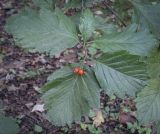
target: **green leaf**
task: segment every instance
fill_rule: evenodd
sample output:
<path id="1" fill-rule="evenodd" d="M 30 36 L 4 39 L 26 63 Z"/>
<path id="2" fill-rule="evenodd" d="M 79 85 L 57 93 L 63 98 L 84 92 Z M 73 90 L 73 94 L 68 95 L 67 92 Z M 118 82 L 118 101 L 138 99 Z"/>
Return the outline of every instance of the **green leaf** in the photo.
<path id="1" fill-rule="evenodd" d="M 129 7 L 131 7 L 131 2 L 130 4 L 129 0 L 115 0 L 117 1 L 113 2 L 113 6 L 116 13 L 119 17 L 120 19 L 121 17 L 121 21 L 122 20 L 126 23 L 128 23 L 129 19 L 127 19 L 131 16 L 129 16 L 129 12 L 128 11 Z"/>
<path id="2" fill-rule="evenodd" d="M 117 30 L 115 25 L 113 24 L 107 23 L 107 21 L 103 18 L 99 16 L 94 16 L 94 18 L 92 18 L 92 19 L 94 23 L 94 25 L 92 25 L 93 29 L 97 30 L 98 31 L 102 32 L 103 35 L 104 33 L 107 34 L 115 33 Z M 71 19 L 77 24 L 75 25 L 79 25 L 80 21 L 80 13 L 75 14 L 77 15 L 71 16 Z"/>
<path id="3" fill-rule="evenodd" d="M 48 111 L 49 120 L 53 122 L 54 124 L 59 125 L 71 124 L 74 121 L 80 121 L 82 115 L 86 115 L 89 114 L 89 110 L 92 108 L 99 108 L 100 106 L 100 100 L 99 87 L 96 81 L 92 72 L 88 70 L 86 74 L 82 76 L 78 76 L 77 74 L 69 74 L 68 76 L 54 80 L 54 77 L 52 81 L 50 78 L 50 82 L 43 88 L 43 91 L 46 91 L 44 95 L 42 97 L 45 103 L 45 107 L 49 110 Z M 58 85 L 57 81 L 60 81 Z"/>
<path id="4" fill-rule="evenodd" d="M 95 16 L 95 29 L 98 30 L 99 30 L 107 34 L 110 34 L 116 32 L 116 26 L 112 24 L 107 24 L 105 20 L 104 18 L 103 20 L 103 18 L 99 16 Z"/>
<path id="5" fill-rule="evenodd" d="M 132 2 L 136 9 L 139 14 L 140 14 L 139 17 L 140 21 L 142 19 L 144 19 L 144 22 L 147 22 L 150 27 L 152 31 L 157 37 L 159 40 L 160 38 L 160 24 L 159 26 L 160 22 L 160 3 L 154 4 L 155 5 L 147 3 L 139 2 L 132 1 Z"/>
<path id="6" fill-rule="evenodd" d="M 155 122 L 160 121 L 160 104 L 159 106 L 160 98 L 160 79 L 151 79 L 148 84 L 148 86 L 143 89 L 142 92 L 139 93 L 137 99 L 136 98 L 137 108 L 137 112 L 138 118 L 141 123 L 146 124 L 151 122 Z"/>
<path id="7" fill-rule="evenodd" d="M 160 123 L 159 121 L 156 125 L 156 129 L 158 134 L 160 133 Z"/>
<path id="8" fill-rule="evenodd" d="M 48 81 L 52 81 L 60 78 L 65 78 L 67 76 L 71 75 L 73 72 L 74 71 L 70 68 L 72 67 L 66 66 L 62 68 L 57 70 L 48 77 Z"/>
<path id="9" fill-rule="evenodd" d="M 80 22 L 79 29 L 82 35 L 84 41 L 87 41 L 92 35 L 95 29 L 95 20 L 92 12 L 88 9 L 86 9 L 83 13 L 81 19 L 80 17 Z"/>
<path id="10" fill-rule="evenodd" d="M 41 126 L 37 125 L 34 126 L 34 131 L 40 133 L 44 130 L 43 129 Z"/>
<path id="11" fill-rule="evenodd" d="M 67 10 L 71 8 L 81 8 L 82 6 L 82 2 L 81 4 L 82 0 L 69 0 L 64 6 L 65 9 Z"/>
<path id="12" fill-rule="evenodd" d="M 121 97 L 124 97 L 125 94 L 129 94 L 130 95 L 135 96 L 135 93 L 144 87 L 145 84 L 144 79 L 145 81 L 147 77 L 146 75 L 146 71 L 144 63 L 140 62 L 138 56 L 130 55 L 127 52 L 123 51 L 119 51 L 121 52 L 117 52 L 110 54 L 108 54 L 106 53 L 101 56 L 95 61 L 94 68 L 95 74 L 99 82 L 102 89 L 106 90 L 107 94 L 111 96 L 112 95 L 115 93 L 117 95 Z"/>
<path id="13" fill-rule="evenodd" d="M 152 57 L 147 58 L 147 71 L 151 79 L 148 83 L 148 86 L 142 90 L 142 91 L 139 95 L 136 101 L 137 101 L 137 105 L 138 111 L 137 110 L 138 115 L 138 119 L 144 124 L 154 121 L 160 121 L 160 117 L 158 115 L 160 110 L 158 105 L 160 98 L 160 70 L 160 53 L 157 49 L 157 52 L 155 52 L 150 56 Z M 146 110 L 148 111 L 143 111 Z"/>
<path id="14" fill-rule="evenodd" d="M 158 51 L 156 52 L 155 52 L 151 55 L 152 56 L 148 58 L 147 61 L 147 71 L 150 77 L 150 78 L 155 79 L 153 78 L 157 79 L 155 78 L 160 78 L 160 70 L 159 72 L 160 68 L 160 52 Z"/>
<path id="15" fill-rule="evenodd" d="M 72 73 L 73 75 L 73 70 L 70 68 L 72 67 L 66 66 L 60 69 L 55 71 L 55 72 L 48 76 L 47 81 L 48 79 L 48 83 L 44 86 L 43 85 L 43 90 L 41 90 L 45 92 L 49 90 L 50 90 L 50 89 L 55 87 L 64 81 L 64 78 L 71 75 Z M 55 82 L 52 82 L 53 81 Z"/>
<path id="16" fill-rule="evenodd" d="M 76 29 L 76 27 L 68 17 L 64 15 L 63 14 L 60 10 L 56 9 L 55 13 L 43 8 L 38 12 L 37 10 L 37 12 L 31 9 L 26 9 L 21 12 L 18 14 L 9 18 L 7 22 L 6 29 L 9 33 L 13 34 L 14 37 L 17 44 L 23 46 L 21 47 L 32 49 L 32 51 L 45 52 L 50 53 L 50 55 L 54 55 L 59 53 L 66 49 L 67 48 L 72 47 L 78 43 L 78 39 Z"/>
<path id="17" fill-rule="evenodd" d="M 153 48 L 155 48 L 157 44 L 156 43 L 156 39 L 151 34 L 146 31 L 141 31 L 137 32 L 137 26 L 136 24 L 132 24 L 132 25 L 125 29 L 123 32 L 119 33 L 115 33 L 107 35 L 95 40 L 93 45 L 92 47 L 102 50 L 104 52 L 113 52 L 121 50 L 125 50 L 132 54 L 137 55 L 147 56 L 151 52 Z"/>
<path id="18" fill-rule="evenodd" d="M 10 117 L 5 117 L 4 115 L 0 115 L 0 134 L 18 134 L 19 128 L 17 124 L 16 125 L 16 120 Z"/>
<path id="19" fill-rule="evenodd" d="M 33 0 L 33 1 L 35 5 L 40 7 L 41 8 L 46 8 L 52 10 L 53 10 L 56 2 L 56 0 Z"/>

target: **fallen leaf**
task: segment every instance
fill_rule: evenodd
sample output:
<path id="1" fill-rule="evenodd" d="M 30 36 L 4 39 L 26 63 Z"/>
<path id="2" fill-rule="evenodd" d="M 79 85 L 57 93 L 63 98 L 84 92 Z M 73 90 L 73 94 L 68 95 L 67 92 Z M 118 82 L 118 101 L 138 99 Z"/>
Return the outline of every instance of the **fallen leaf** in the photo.
<path id="1" fill-rule="evenodd" d="M 94 14 L 98 15 L 102 15 L 103 13 L 103 12 L 99 10 L 94 12 L 96 13 Z"/>
<path id="2" fill-rule="evenodd" d="M 12 85 L 7 88 L 8 91 L 15 91 L 19 88 L 18 87 L 14 87 L 16 86 L 12 84 Z"/>
<path id="3" fill-rule="evenodd" d="M 128 112 L 129 113 L 120 113 L 119 118 L 120 123 L 126 124 L 128 122 L 134 123 L 136 119 L 135 118 L 132 114 Z"/>
<path id="4" fill-rule="evenodd" d="M 96 113 L 96 117 L 93 118 L 94 122 L 93 120 L 93 124 L 97 127 L 101 125 L 104 121 L 104 119 L 101 111 L 97 111 Z"/>
<path id="5" fill-rule="evenodd" d="M 33 108 L 31 112 L 37 111 L 42 112 L 44 111 L 44 104 L 36 104 Z"/>
<path id="6" fill-rule="evenodd" d="M 34 90 L 38 92 L 40 92 L 40 88 L 37 86 L 33 86 Z"/>
<path id="7" fill-rule="evenodd" d="M 75 53 L 69 53 L 71 54 L 66 55 L 60 59 L 60 62 L 63 63 L 73 63 L 77 61 L 77 54 Z"/>
<path id="8" fill-rule="evenodd" d="M 33 106 L 33 104 L 34 103 L 30 102 L 24 105 L 28 106 L 26 107 L 29 108 Z"/>
<path id="9" fill-rule="evenodd" d="M 0 67 L 0 74 L 5 73 L 7 73 L 7 70 L 2 67 L 1 69 Z"/>
<path id="10" fill-rule="evenodd" d="M 14 74 L 9 74 L 9 72 L 6 76 L 6 78 L 4 79 L 8 80 L 6 81 L 13 80 L 15 76 Z"/>
<path id="11" fill-rule="evenodd" d="M 35 64 L 36 63 L 38 63 L 39 62 L 43 64 L 46 64 L 47 62 L 44 55 L 41 55 L 37 57 L 34 59 Z"/>

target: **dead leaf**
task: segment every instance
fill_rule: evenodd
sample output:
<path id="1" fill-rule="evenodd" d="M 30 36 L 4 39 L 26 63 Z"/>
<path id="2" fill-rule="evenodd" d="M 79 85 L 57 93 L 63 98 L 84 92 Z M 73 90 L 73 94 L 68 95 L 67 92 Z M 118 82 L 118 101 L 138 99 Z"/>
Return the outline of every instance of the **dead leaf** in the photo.
<path id="1" fill-rule="evenodd" d="M 1 69 L 0 67 L 0 74 L 5 73 L 7 73 L 7 70 L 2 67 Z"/>
<path id="2" fill-rule="evenodd" d="M 31 112 L 37 111 L 42 112 L 44 111 L 44 104 L 36 104 L 33 108 Z"/>
<path id="3" fill-rule="evenodd" d="M 6 76 L 6 78 L 4 79 L 8 80 L 6 81 L 13 80 L 15 76 L 14 74 L 9 74 L 9 72 Z"/>
<path id="4" fill-rule="evenodd" d="M 19 88 L 18 87 L 14 87 L 16 86 L 12 84 L 12 85 L 7 88 L 8 91 L 15 91 Z"/>
<path id="5" fill-rule="evenodd" d="M 45 55 L 41 55 L 37 57 L 34 59 L 35 64 L 36 63 L 38 63 L 39 62 L 43 64 L 46 64 L 47 62 L 45 58 Z"/>
<path id="6" fill-rule="evenodd" d="M 103 13 L 103 12 L 99 10 L 94 12 L 96 13 L 94 14 L 98 15 L 102 15 Z"/>
<path id="7" fill-rule="evenodd" d="M 38 92 L 40 92 L 40 88 L 37 86 L 33 86 L 34 90 Z"/>
<path id="8" fill-rule="evenodd" d="M 94 122 L 93 120 L 93 124 L 97 127 L 101 125 L 104 121 L 104 119 L 101 111 L 97 111 L 96 113 L 96 117 L 93 118 Z"/>
<path id="9" fill-rule="evenodd" d="M 77 61 L 77 54 L 73 53 L 69 53 L 71 54 L 66 55 L 60 59 L 61 64 L 62 63 L 66 63 L 64 62 L 69 63 L 73 63 Z"/>
<path id="10" fill-rule="evenodd" d="M 119 118 L 120 123 L 126 124 L 128 122 L 134 123 L 136 119 L 135 118 L 131 113 L 120 113 Z"/>
<path id="11" fill-rule="evenodd" d="M 33 104 L 34 103 L 30 102 L 24 105 L 28 106 L 26 107 L 29 108 L 33 106 Z"/>

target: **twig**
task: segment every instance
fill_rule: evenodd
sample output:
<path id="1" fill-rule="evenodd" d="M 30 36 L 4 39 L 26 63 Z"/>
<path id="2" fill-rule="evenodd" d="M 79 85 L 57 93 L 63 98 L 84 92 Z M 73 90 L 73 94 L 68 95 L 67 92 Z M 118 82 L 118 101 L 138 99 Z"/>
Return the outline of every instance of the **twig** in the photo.
<path id="1" fill-rule="evenodd" d="M 54 7 L 53 8 L 53 3 L 51 4 L 46 0 L 44 0 L 52 11 Z M 52 0 L 52 2 L 53 2 L 53 1 Z"/>
<path id="2" fill-rule="evenodd" d="M 103 2 L 106 7 L 118 18 L 123 25 L 124 26 L 126 27 L 127 26 L 124 22 L 119 16 L 115 10 L 114 12 L 114 9 L 108 5 L 106 1 L 104 0 L 104 2 Z"/>

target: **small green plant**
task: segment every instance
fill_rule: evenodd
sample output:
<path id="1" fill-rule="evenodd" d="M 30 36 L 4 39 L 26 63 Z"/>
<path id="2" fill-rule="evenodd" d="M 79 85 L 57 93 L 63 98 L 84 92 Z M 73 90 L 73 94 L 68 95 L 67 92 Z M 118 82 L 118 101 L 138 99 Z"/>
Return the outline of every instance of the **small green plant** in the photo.
<path id="1" fill-rule="evenodd" d="M 88 7 L 90 7 L 88 2 L 93 3 L 90 1 L 76 1 L 69 0 L 63 10 L 56 8 L 52 8 L 56 5 L 55 1 L 49 0 L 33 0 L 40 8 L 38 10 L 27 7 L 15 15 L 9 18 L 5 27 L 7 32 L 13 34 L 16 43 L 23 47 L 28 49 L 33 52 L 38 51 L 52 56 L 60 53 L 68 48 L 72 48 L 78 44 L 82 44 L 82 53 L 80 63 L 73 64 L 69 64 L 62 68 L 56 71 L 48 77 L 48 81 L 42 88 L 43 94 L 42 98 L 44 101 L 50 121 L 57 125 L 63 125 L 70 124 L 74 121 L 81 121 L 81 116 L 89 114 L 90 109 L 94 108 L 99 109 L 100 107 L 100 91 L 103 89 L 110 97 L 114 94 L 119 97 L 124 97 L 126 94 L 134 96 L 143 89 L 136 100 L 137 101 L 138 115 L 138 119 L 143 123 L 160 120 L 160 105 L 159 107 L 160 96 L 159 71 L 160 63 L 158 59 L 160 55 L 157 49 L 160 36 L 159 30 L 160 28 L 160 19 L 156 16 L 160 16 L 160 4 L 158 3 L 154 5 L 148 2 L 143 3 L 142 1 L 127 1 L 134 7 L 135 11 L 134 18 L 130 24 L 119 33 L 116 24 L 108 24 L 103 17 L 95 15 Z M 71 5 L 76 6 L 76 2 L 80 2 L 81 4 L 80 8 L 81 14 L 79 18 L 76 14 L 72 17 L 66 16 L 63 12 Z M 102 53 L 96 54 L 97 49 Z M 91 125 L 88 129 L 94 130 Z M 151 55 L 154 50 L 155 55 Z M 145 57 L 151 57 L 145 60 Z M 92 1 L 97 3 L 99 1 Z M 77 22 L 76 20 L 72 18 L 77 18 Z M 90 65 L 87 64 L 89 61 Z"/>
<path id="2" fill-rule="evenodd" d="M 97 128 L 93 125 L 91 124 L 87 124 L 81 123 L 80 125 L 81 129 L 85 130 L 89 129 L 87 130 L 92 134 L 102 134 L 103 133 L 101 129 L 102 128 Z"/>
<path id="3" fill-rule="evenodd" d="M 140 134 L 151 134 L 151 129 L 146 127 L 142 127 L 137 123 L 131 124 L 133 123 L 127 123 L 128 130 L 129 128 L 133 134 L 134 133 L 138 132 Z"/>
<path id="4" fill-rule="evenodd" d="M 61 130 L 66 133 L 70 130 L 69 129 L 68 127 L 62 127 Z"/>
<path id="5" fill-rule="evenodd" d="M 36 76 L 41 74 L 42 73 L 38 70 L 32 69 L 34 70 L 28 70 L 25 75 L 21 76 L 22 79 L 31 78 L 35 77 Z"/>
<path id="6" fill-rule="evenodd" d="M 38 125 L 34 125 L 34 131 L 38 133 L 40 133 L 44 130 L 43 129 L 42 127 Z"/>

